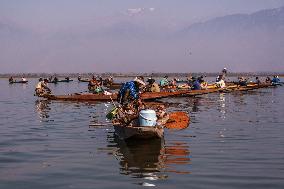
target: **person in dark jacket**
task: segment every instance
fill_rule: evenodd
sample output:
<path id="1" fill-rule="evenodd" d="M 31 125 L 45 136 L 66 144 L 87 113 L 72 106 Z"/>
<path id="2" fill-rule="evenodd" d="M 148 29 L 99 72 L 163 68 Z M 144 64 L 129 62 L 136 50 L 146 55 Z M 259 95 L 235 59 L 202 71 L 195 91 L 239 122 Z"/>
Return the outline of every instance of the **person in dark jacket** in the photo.
<path id="1" fill-rule="evenodd" d="M 201 86 L 199 80 L 195 78 L 193 78 L 193 83 L 191 89 L 194 90 L 201 90 Z"/>

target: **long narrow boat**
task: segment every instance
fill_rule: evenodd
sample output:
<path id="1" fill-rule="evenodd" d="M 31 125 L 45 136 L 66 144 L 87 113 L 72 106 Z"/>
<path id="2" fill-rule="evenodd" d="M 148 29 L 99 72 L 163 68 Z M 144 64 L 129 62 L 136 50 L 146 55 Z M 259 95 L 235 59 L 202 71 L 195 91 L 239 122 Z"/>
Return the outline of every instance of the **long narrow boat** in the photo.
<path id="1" fill-rule="evenodd" d="M 9 84 L 13 84 L 18 83 L 25 84 L 29 82 L 27 81 L 9 81 Z"/>
<path id="2" fill-rule="evenodd" d="M 76 94 L 64 95 L 56 95 L 46 94 L 41 97 L 51 100 L 72 101 L 111 101 L 111 99 L 115 99 L 117 98 L 117 94 L 115 93 L 110 95 L 98 94 L 89 93 L 85 93 L 79 94 L 81 93 L 74 93 Z"/>
<path id="3" fill-rule="evenodd" d="M 41 97 L 43 97 L 50 100 L 54 100 L 73 101 L 111 101 L 112 98 L 113 100 L 117 98 L 117 93 L 113 93 L 109 95 L 102 94 L 84 93 L 74 93 L 76 94 L 64 95 L 56 95 L 46 94 Z M 190 92 L 188 91 L 177 91 L 173 92 L 147 92 L 142 94 L 141 97 L 144 100 L 150 100 L 164 98 L 174 96 L 180 96 L 185 95 Z"/>
<path id="4" fill-rule="evenodd" d="M 70 79 L 68 80 L 66 79 L 62 80 L 52 81 L 48 81 L 48 83 L 54 83 L 54 84 L 62 82 L 68 82 L 66 83 L 71 82 L 74 80 Z"/>
<path id="5" fill-rule="evenodd" d="M 222 89 L 218 88 L 209 89 L 201 90 L 183 90 L 171 92 L 146 92 L 141 95 L 142 100 L 151 100 L 165 98 L 169 97 L 188 96 L 195 96 L 200 95 L 217 92 L 225 92 L 242 91 L 246 91 L 261 88 L 271 87 L 272 86 L 267 84 L 263 84 L 261 85 L 254 85 L 250 86 L 242 87 L 236 85 L 234 86 L 230 86 Z M 111 99 L 116 99 L 117 97 L 117 93 L 113 93 L 110 95 L 101 94 L 85 93 L 74 93 L 76 94 L 64 95 L 51 95 L 49 94 L 43 95 L 44 98 L 52 100 L 74 101 L 111 101 Z"/>

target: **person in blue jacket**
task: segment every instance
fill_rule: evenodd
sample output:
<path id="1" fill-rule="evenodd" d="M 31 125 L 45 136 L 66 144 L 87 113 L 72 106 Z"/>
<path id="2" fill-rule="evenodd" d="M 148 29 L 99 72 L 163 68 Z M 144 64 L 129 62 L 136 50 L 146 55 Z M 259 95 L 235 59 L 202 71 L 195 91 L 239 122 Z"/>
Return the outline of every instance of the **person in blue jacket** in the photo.
<path id="1" fill-rule="evenodd" d="M 120 88 L 118 95 L 118 102 L 123 105 L 134 101 L 139 99 L 139 95 L 140 89 L 141 88 L 145 86 L 144 79 L 143 77 L 136 77 L 133 81 L 127 82 Z"/>
<path id="2" fill-rule="evenodd" d="M 199 80 L 194 77 L 193 79 L 193 83 L 191 89 L 194 90 L 201 90 L 201 86 Z"/>
<path id="3" fill-rule="evenodd" d="M 280 82 L 280 80 L 278 76 L 274 76 L 271 82 L 274 84 L 279 84 Z"/>

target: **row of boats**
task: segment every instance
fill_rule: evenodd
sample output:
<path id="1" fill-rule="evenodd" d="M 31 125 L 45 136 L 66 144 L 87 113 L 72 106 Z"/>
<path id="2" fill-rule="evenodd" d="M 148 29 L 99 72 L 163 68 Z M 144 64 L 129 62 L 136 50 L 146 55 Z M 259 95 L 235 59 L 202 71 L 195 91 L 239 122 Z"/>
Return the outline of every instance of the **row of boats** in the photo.
<path id="1" fill-rule="evenodd" d="M 112 122 L 116 135 L 120 137 L 121 139 L 128 140 L 132 138 L 141 139 L 158 138 L 162 138 L 164 133 L 164 128 L 173 129 L 182 129 L 186 128 L 189 124 L 189 118 L 188 113 L 184 112 L 170 112 L 167 119 L 163 124 L 159 124 L 152 126 L 147 126 L 139 125 L 136 119 L 135 124 L 124 124 Z M 276 87 L 282 83 L 277 84 L 277 85 L 269 83 L 250 83 L 246 86 L 241 86 L 237 84 L 233 83 L 227 83 L 226 88 L 219 88 L 214 85 L 210 85 L 210 87 L 206 89 L 199 90 L 179 89 L 174 90 L 172 89 L 166 90 L 159 92 L 145 92 L 141 94 L 141 99 L 145 101 L 154 101 L 157 99 L 179 97 L 192 97 L 205 94 L 212 93 L 226 93 L 240 91 L 248 91 L 263 88 Z M 103 93 L 99 94 L 87 93 L 77 93 L 65 95 L 61 95 L 45 94 L 42 97 L 49 100 L 70 101 L 74 101 L 76 102 L 81 101 L 114 102 L 117 98 L 118 94 L 116 91 L 112 93 Z"/>

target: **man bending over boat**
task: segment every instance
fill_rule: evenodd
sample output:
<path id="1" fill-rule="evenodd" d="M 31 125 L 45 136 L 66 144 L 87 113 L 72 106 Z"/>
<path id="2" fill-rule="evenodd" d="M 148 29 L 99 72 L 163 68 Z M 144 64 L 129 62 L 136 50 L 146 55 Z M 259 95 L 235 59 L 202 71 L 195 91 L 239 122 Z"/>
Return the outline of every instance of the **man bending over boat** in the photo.
<path id="1" fill-rule="evenodd" d="M 126 125 L 138 117 L 138 114 L 139 110 L 143 108 L 143 105 L 140 96 L 141 90 L 144 86 L 145 88 L 144 78 L 142 77 L 136 77 L 133 81 L 127 82 L 123 85 L 119 91 L 117 101 L 118 101 L 120 105 L 118 109 L 118 122 L 126 124 Z"/>
<path id="2" fill-rule="evenodd" d="M 40 97 L 47 93 L 47 94 L 50 93 L 51 93 L 51 91 L 49 87 L 48 86 L 48 80 L 46 79 L 42 80 L 44 79 L 40 78 L 38 84 L 36 86 L 35 93 L 36 93 L 35 95 Z"/>
<path id="3" fill-rule="evenodd" d="M 118 102 L 122 105 L 132 102 L 136 100 L 137 102 L 139 99 L 140 89 L 144 87 L 145 86 L 144 79 L 143 77 L 136 77 L 133 81 L 127 82 L 120 88 L 118 95 Z"/>

